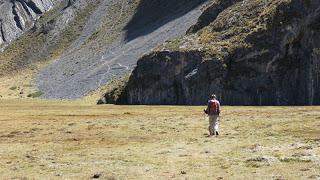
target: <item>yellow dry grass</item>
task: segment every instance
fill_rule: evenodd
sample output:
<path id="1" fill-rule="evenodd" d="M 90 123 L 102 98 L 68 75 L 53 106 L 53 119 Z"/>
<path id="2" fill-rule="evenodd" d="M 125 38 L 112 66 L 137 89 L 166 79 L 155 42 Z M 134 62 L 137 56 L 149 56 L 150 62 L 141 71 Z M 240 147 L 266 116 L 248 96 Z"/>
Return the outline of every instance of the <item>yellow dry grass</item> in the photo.
<path id="1" fill-rule="evenodd" d="M 0 100 L 3 99 L 12 99 L 27 98 L 28 94 L 36 92 L 37 90 L 33 85 L 33 79 L 35 74 L 39 71 L 37 67 L 33 69 L 27 69 L 15 72 L 14 74 L 9 74 L 5 76 L 0 76 Z"/>
<path id="2" fill-rule="evenodd" d="M 79 101 L 71 102 L 52 101 L 0 100 L 0 171 L 1 179 L 88 179 L 96 174 L 100 174 L 101 179 L 250 179 L 293 179 L 320 178 L 320 107 L 223 107 L 221 122 L 221 136 L 217 138 L 206 138 L 207 128 L 207 123 L 202 113 L 202 107 L 170 106 L 120 106 L 106 105 L 100 106 L 90 105 Z"/>

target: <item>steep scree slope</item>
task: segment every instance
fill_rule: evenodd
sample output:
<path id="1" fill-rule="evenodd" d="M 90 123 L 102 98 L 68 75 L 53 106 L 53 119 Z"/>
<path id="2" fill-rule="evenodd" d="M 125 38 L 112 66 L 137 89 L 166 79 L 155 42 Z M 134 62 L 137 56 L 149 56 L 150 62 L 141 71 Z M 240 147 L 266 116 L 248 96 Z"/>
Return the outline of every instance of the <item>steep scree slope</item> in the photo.
<path id="1" fill-rule="evenodd" d="M 43 98 L 70 99 L 79 98 L 100 86 L 105 84 L 115 76 L 120 76 L 129 72 L 136 66 L 136 62 L 143 54 L 148 53 L 154 48 L 165 42 L 168 39 L 184 35 L 188 28 L 195 23 L 201 12 L 201 6 L 206 0 L 106 0 L 102 0 L 96 8 L 92 10 L 81 32 L 78 37 L 64 53 L 61 57 L 51 64 L 36 77 L 36 84 L 40 91 L 44 93 Z"/>
<path id="2" fill-rule="evenodd" d="M 215 92 L 223 104 L 236 105 L 320 105 L 320 1 L 316 0 L 303 1 L 299 0 L 247 0 L 226 2 L 221 0 L 212 3 L 194 26 L 190 30 L 187 36 L 170 41 L 150 54 L 146 55 L 140 59 L 124 90 L 118 103 L 141 104 L 204 104 L 211 93 Z"/>

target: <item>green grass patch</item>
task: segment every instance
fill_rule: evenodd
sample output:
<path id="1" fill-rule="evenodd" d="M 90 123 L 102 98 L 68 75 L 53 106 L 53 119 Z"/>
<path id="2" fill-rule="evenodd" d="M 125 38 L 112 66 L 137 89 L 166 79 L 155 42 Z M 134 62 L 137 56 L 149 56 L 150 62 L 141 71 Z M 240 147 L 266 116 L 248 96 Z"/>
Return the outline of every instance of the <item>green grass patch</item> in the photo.
<path id="1" fill-rule="evenodd" d="M 307 163 L 312 161 L 309 159 L 304 159 L 293 157 L 285 157 L 284 158 L 280 158 L 278 159 L 282 162 L 288 163 L 295 162 Z"/>
<path id="2" fill-rule="evenodd" d="M 16 90 L 18 88 L 15 86 L 8 88 L 11 90 Z"/>
<path id="3" fill-rule="evenodd" d="M 176 38 L 174 39 L 173 39 L 167 42 L 168 43 L 164 46 L 167 48 L 171 50 L 175 50 L 175 51 L 179 50 L 182 42 L 182 39 L 180 38 Z"/>
<path id="4" fill-rule="evenodd" d="M 39 91 L 32 93 L 27 96 L 28 97 L 33 98 L 37 98 L 43 95 L 43 92 Z"/>

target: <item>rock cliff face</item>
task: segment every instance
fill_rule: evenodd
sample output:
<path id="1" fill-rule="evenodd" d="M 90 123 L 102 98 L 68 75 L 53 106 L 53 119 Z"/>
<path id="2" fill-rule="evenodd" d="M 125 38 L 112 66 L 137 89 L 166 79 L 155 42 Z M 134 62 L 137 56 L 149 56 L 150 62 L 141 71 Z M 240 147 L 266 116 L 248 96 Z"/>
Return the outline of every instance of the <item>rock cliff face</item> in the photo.
<path id="1" fill-rule="evenodd" d="M 205 11 L 205 15 L 201 16 L 198 22 L 189 30 L 189 34 L 183 37 L 166 43 L 156 51 L 141 58 L 132 74 L 128 83 L 117 103 L 140 104 L 204 104 L 211 93 L 216 93 L 223 104 L 228 105 L 320 105 L 320 1 L 316 0 L 256 0 L 228 1 L 214 1 Z"/>
<path id="2" fill-rule="evenodd" d="M 0 46 L 6 43 L 8 43 L 17 38 L 24 32 L 30 29 L 34 24 L 37 19 L 44 13 L 51 9 L 55 4 L 59 2 L 59 0 L 0 0 L 0 13 L 1 11 L 0 18 Z"/>

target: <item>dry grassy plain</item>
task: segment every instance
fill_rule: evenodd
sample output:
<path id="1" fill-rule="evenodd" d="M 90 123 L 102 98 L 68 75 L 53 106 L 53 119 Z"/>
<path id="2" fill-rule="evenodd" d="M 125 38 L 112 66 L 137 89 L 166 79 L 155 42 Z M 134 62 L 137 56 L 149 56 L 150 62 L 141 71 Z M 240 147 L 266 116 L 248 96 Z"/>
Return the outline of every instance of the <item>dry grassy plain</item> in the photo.
<path id="1" fill-rule="evenodd" d="M 100 106 L 91 105 L 81 102 L 56 102 L 20 100 L 0 100 L 0 179 L 88 179 L 97 174 L 102 179 L 249 179 L 320 179 L 320 107 L 224 107 L 221 122 L 222 135 L 218 138 L 206 138 L 207 124 L 202 113 L 202 107 L 134 106 L 114 106 L 110 105 Z"/>

